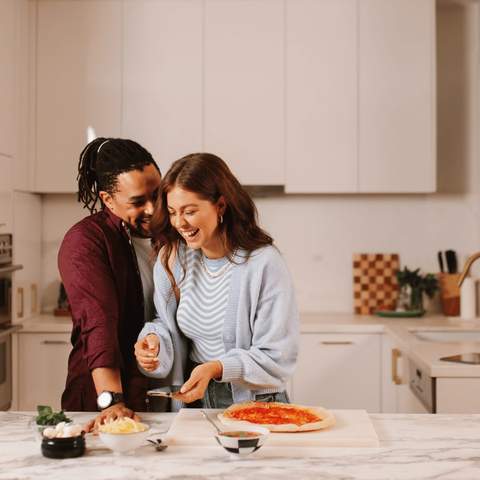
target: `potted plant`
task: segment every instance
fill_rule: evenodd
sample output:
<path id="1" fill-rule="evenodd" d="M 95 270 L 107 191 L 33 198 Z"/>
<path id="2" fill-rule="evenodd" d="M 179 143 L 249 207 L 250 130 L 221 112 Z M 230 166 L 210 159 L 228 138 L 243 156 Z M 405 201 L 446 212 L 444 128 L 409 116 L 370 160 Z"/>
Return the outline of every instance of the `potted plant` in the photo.
<path id="1" fill-rule="evenodd" d="M 424 275 L 420 274 L 420 269 L 410 270 L 406 266 L 404 269 L 398 271 L 396 275 L 400 290 L 399 304 L 398 308 L 408 311 L 417 311 L 422 314 L 424 313 L 423 300 L 423 294 L 426 294 L 429 298 L 433 298 L 434 294 L 438 289 L 438 281 L 434 274 L 429 273 Z"/>

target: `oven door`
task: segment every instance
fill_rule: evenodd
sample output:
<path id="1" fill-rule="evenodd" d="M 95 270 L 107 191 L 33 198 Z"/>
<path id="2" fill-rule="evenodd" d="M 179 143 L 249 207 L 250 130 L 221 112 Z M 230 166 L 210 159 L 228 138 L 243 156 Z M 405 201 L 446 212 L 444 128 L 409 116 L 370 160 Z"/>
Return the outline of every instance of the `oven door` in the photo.
<path id="1" fill-rule="evenodd" d="M 12 373 L 11 334 L 0 336 L 0 410 L 7 410 L 11 407 L 12 393 Z"/>

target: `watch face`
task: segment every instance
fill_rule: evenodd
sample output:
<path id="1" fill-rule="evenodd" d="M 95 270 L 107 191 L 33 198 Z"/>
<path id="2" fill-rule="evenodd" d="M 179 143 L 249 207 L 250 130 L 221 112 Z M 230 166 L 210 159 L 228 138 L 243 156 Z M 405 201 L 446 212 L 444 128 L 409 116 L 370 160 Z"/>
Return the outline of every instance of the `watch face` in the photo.
<path id="1" fill-rule="evenodd" d="M 102 409 L 106 408 L 111 405 L 113 400 L 113 396 L 111 392 L 107 391 L 103 391 L 97 398 L 97 402 L 98 406 Z"/>

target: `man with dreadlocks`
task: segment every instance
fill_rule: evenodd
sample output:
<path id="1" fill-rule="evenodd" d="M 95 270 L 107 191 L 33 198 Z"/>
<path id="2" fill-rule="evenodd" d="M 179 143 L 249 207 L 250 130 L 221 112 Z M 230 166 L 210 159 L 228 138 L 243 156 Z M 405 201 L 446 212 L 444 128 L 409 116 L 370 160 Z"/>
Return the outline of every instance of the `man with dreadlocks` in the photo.
<path id="1" fill-rule="evenodd" d="M 86 146 L 80 156 L 78 172 L 78 199 L 91 214 L 72 227 L 66 234 L 59 251 L 58 262 L 60 272 L 70 303 L 73 325 L 71 339 L 73 348 L 69 358 L 66 385 L 62 398 L 62 409 L 72 411 L 95 411 L 98 407 L 103 411 L 89 426 L 89 429 L 111 418 L 136 417 L 134 411 L 144 411 L 148 380 L 139 372 L 134 355 L 133 346 L 144 323 L 153 317 L 153 283 L 152 276 L 153 260 L 149 231 L 149 225 L 161 179 L 159 168 L 148 151 L 132 140 L 109 138 L 97 138 Z"/>

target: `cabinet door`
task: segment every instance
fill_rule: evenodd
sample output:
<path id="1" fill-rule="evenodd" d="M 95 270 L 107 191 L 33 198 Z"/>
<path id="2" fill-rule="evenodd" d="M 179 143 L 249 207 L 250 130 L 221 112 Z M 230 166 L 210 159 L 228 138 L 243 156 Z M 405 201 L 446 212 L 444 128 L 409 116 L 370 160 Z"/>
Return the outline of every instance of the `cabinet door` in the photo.
<path id="1" fill-rule="evenodd" d="M 301 334 L 300 348 L 296 371 L 293 378 L 293 400 L 297 403 L 309 405 L 320 405 L 328 408 L 341 409 L 361 408 L 371 412 L 380 412 L 381 345 L 380 335 L 370 334 L 335 334 Z"/>
<path id="2" fill-rule="evenodd" d="M 242 184 L 257 185 L 283 185 L 285 180 L 284 171 L 284 4 L 276 0 L 206 0 L 205 7 L 204 98 L 204 149 L 223 157 Z"/>
<path id="3" fill-rule="evenodd" d="M 1 67 L 0 82 L 0 154 L 12 156 L 14 152 L 15 124 L 15 61 L 14 57 L 15 51 L 15 22 L 16 18 L 15 11 L 15 0 L 0 0 L 0 63 Z"/>
<path id="4" fill-rule="evenodd" d="M 20 333 L 18 349 L 18 410 L 36 410 L 36 405 L 50 405 L 55 409 L 60 409 L 61 403 L 61 396 L 64 390 L 68 367 L 68 356 L 71 350 L 70 335 L 63 333 Z"/>
<path id="5" fill-rule="evenodd" d="M 158 2 L 131 0 L 124 4 L 124 55 L 123 78 L 123 115 L 122 136 L 137 140 L 150 151 L 164 173 L 173 161 L 189 153 L 202 151 L 202 37 L 203 3 L 198 0 L 181 1 L 173 0 Z"/>
<path id="6" fill-rule="evenodd" d="M 121 56 L 122 3 L 114 0 L 88 0 L 76 2 L 61 0 L 45 0 L 38 3 L 37 86 L 37 149 L 35 179 L 35 190 L 42 192 L 77 192 L 76 178 L 79 155 L 86 143 L 86 128 L 91 125 L 98 136 L 120 137 L 121 109 Z"/>
<path id="7" fill-rule="evenodd" d="M 436 187 L 435 116 L 435 0 L 362 0 L 359 4 L 359 186 L 361 192 L 434 192 Z"/>
<path id="8" fill-rule="evenodd" d="M 14 243 L 13 247 L 14 263 L 23 265 L 23 269 L 14 273 L 14 282 L 13 311 L 15 320 L 22 320 L 40 312 L 39 301 L 40 296 L 39 287 L 41 276 L 41 263 L 42 255 L 41 242 L 42 220 L 42 205 L 40 196 L 37 194 L 14 192 L 13 210 L 14 214 Z"/>
<path id="9" fill-rule="evenodd" d="M 286 167 L 285 190 L 290 193 L 357 192 L 357 0 L 287 0 L 286 20 Z"/>

